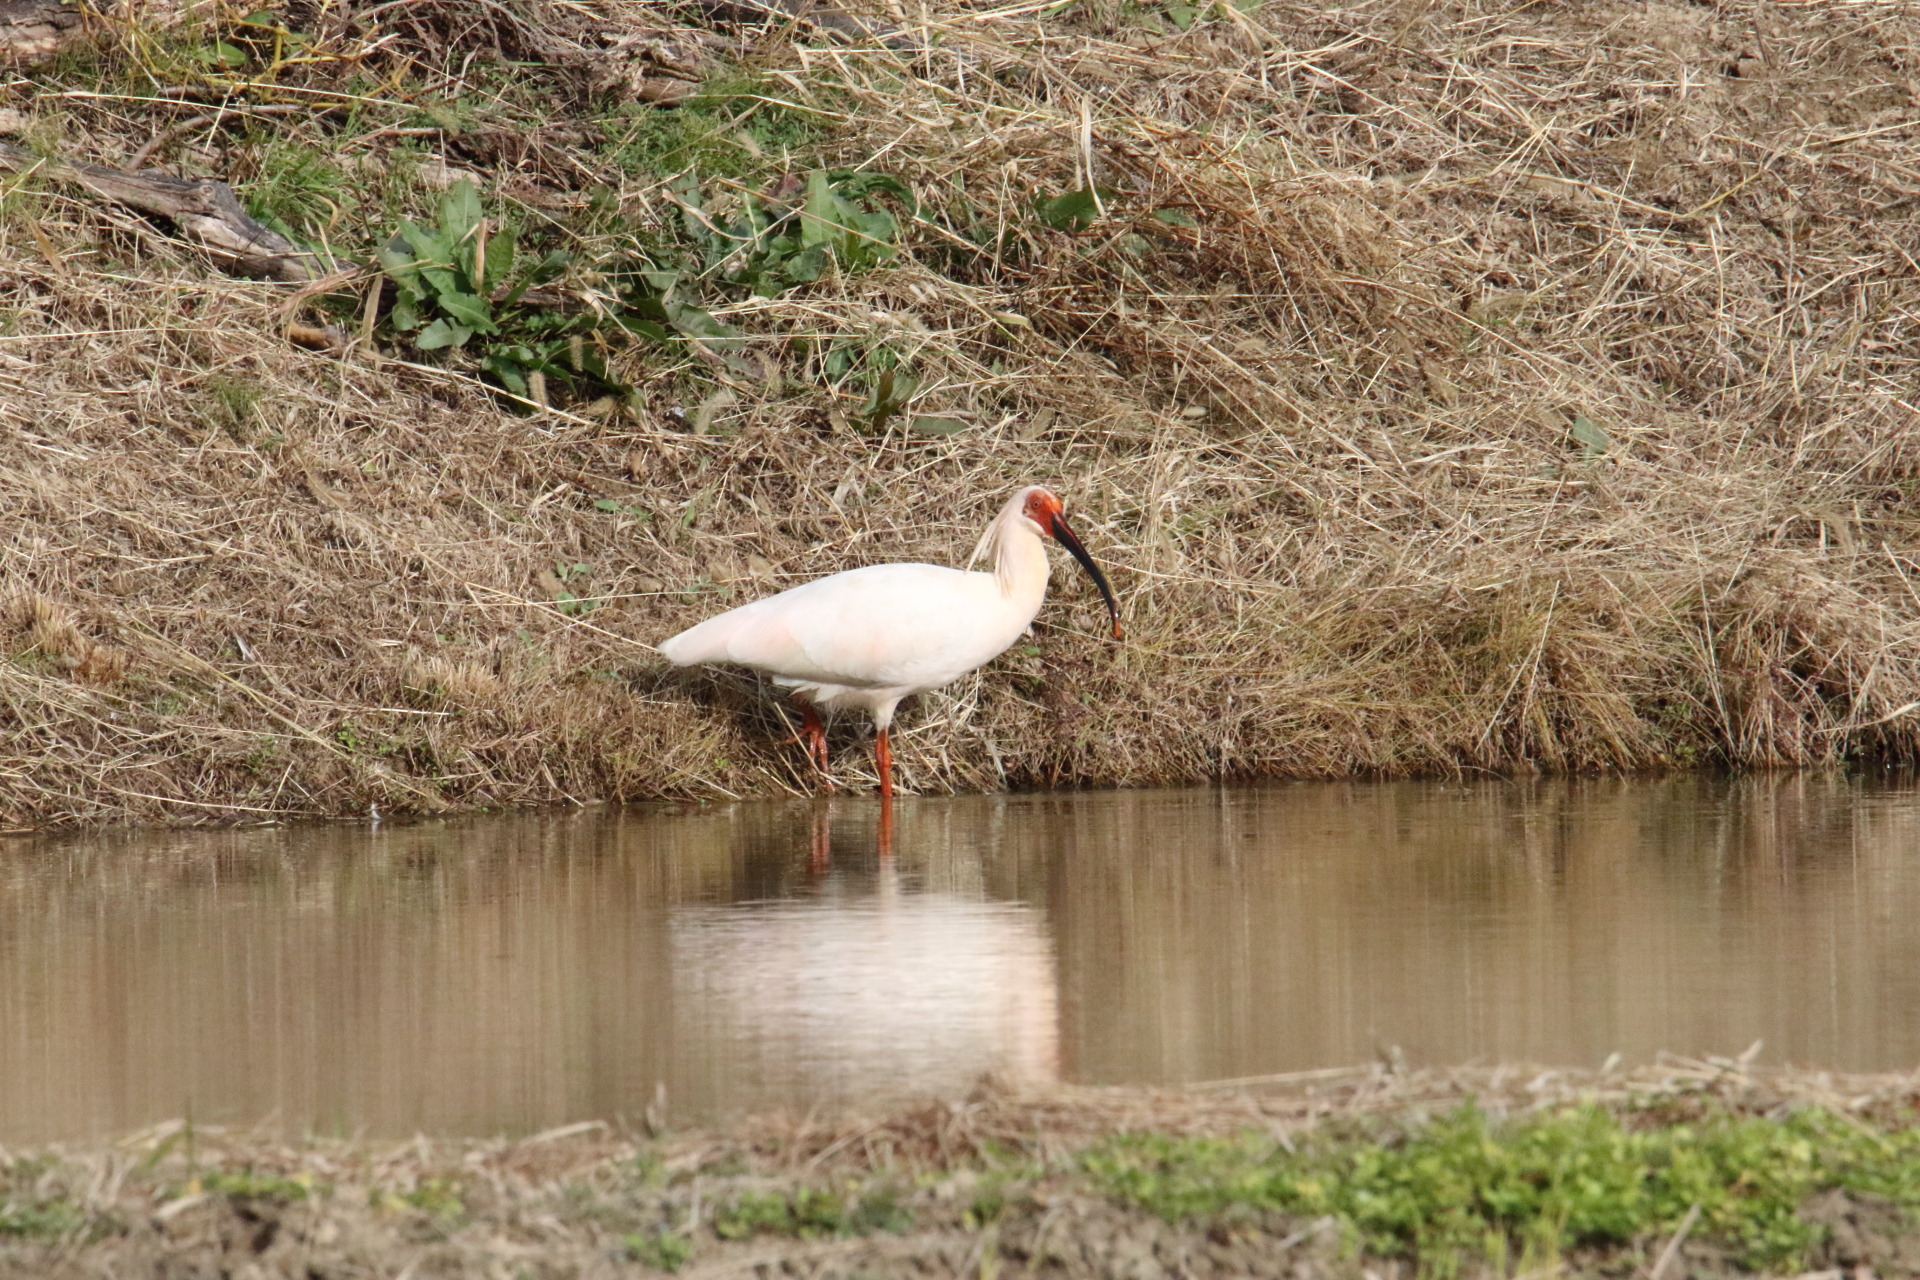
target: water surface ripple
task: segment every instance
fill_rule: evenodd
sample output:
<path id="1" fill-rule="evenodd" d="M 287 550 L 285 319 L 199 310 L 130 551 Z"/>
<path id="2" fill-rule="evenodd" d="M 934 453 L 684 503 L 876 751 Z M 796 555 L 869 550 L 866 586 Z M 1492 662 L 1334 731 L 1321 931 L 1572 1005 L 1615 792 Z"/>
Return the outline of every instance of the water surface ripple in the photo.
<path id="1" fill-rule="evenodd" d="M 1353 1063 L 1398 1050 L 1412 1063 L 1644 1061 L 1658 1050 L 1734 1054 L 1763 1039 L 1762 1060 L 1848 1070 L 1907 1070 L 1920 1061 L 1920 795 L 1910 780 L 1797 775 L 1722 779 L 1333 784 L 902 800 L 889 862 L 875 853 L 876 809 L 869 799 L 602 810 L 421 823 L 0 840 L 0 1143 L 114 1134 L 164 1119 L 380 1135 L 521 1133 L 584 1119 L 634 1120 L 663 1103 L 673 1122 L 964 1093 L 981 1075 L 1107 1083 L 1213 1080 Z"/>

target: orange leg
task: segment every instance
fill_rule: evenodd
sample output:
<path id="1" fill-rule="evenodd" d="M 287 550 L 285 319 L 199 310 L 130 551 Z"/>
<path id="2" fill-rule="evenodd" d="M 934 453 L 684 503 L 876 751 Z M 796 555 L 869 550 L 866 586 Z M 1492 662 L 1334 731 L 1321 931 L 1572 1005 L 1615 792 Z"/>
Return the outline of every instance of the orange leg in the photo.
<path id="1" fill-rule="evenodd" d="M 802 742 L 810 761 L 825 775 L 828 769 L 828 748 L 823 724 L 815 708 L 809 701 L 797 697 L 793 699 L 801 709 L 803 720 L 801 732 L 794 740 Z M 832 790 L 830 779 L 826 785 Z"/>
<path id="2" fill-rule="evenodd" d="M 816 811 L 812 819 L 809 871 L 816 875 L 824 873 L 830 864 L 831 852 L 831 810 L 824 806 Z"/>
<path id="3" fill-rule="evenodd" d="M 878 728 L 875 740 L 875 758 L 879 784 L 880 813 L 877 835 L 878 852 L 883 862 L 890 861 L 892 854 L 893 800 L 891 751 L 888 728 Z"/>
<path id="4" fill-rule="evenodd" d="M 875 752 L 876 768 L 879 779 L 879 794 L 883 801 L 890 801 L 893 794 L 891 773 L 892 765 L 888 729 L 881 728 L 877 730 L 875 742 Z"/>

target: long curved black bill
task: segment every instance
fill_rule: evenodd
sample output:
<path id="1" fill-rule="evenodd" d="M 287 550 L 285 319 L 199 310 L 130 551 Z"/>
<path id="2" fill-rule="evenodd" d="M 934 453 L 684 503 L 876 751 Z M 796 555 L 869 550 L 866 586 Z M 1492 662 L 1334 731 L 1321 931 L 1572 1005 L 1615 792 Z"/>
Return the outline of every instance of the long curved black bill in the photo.
<path id="1" fill-rule="evenodd" d="M 1053 537 L 1063 545 L 1091 577 L 1104 598 L 1110 613 L 1113 637 L 1117 640 L 1122 638 L 1122 629 L 1116 600 L 1106 578 L 1062 516 L 1056 513 L 1052 517 L 1050 531 Z"/>

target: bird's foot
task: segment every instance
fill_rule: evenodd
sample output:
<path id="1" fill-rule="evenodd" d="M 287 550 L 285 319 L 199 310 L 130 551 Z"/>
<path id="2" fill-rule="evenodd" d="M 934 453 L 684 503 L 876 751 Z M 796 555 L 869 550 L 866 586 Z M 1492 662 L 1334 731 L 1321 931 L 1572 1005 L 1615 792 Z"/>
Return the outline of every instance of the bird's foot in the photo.
<path id="1" fill-rule="evenodd" d="M 802 711 L 802 725 L 800 730 L 785 742 L 803 746 L 810 761 L 823 776 L 827 790 L 832 791 L 833 785 L 828 775 L 829 755 L 824 726 L 812 704 L 795 698 Z"/>

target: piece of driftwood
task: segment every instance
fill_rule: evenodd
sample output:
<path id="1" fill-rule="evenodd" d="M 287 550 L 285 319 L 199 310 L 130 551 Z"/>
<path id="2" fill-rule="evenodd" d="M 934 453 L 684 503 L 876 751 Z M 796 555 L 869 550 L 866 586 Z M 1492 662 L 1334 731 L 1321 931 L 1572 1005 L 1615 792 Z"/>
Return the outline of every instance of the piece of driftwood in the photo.
<path id="1" fill-rule="evenodd" d="M 36 168 L 59 180 L 70 181 L 107 200 L 169 220 L 200 244 L 221 267 L 245 277 L 300 283 L 337 269 L 337 265 L 296 245 L 249 217 L 226 182 L 208 178 L 186 179 L 155 170 L 130 171 L 85 162 L 48 160 L 16 146 L 0 144 L 0 166 L 20 173 Z"/>
<path id="2" fill-rule="evenodd" d="M 79 10 L 58 0 L 0 0 L 0 63 L 29 66 L 46 61 L 83 34 L 83 15 Z"/>

